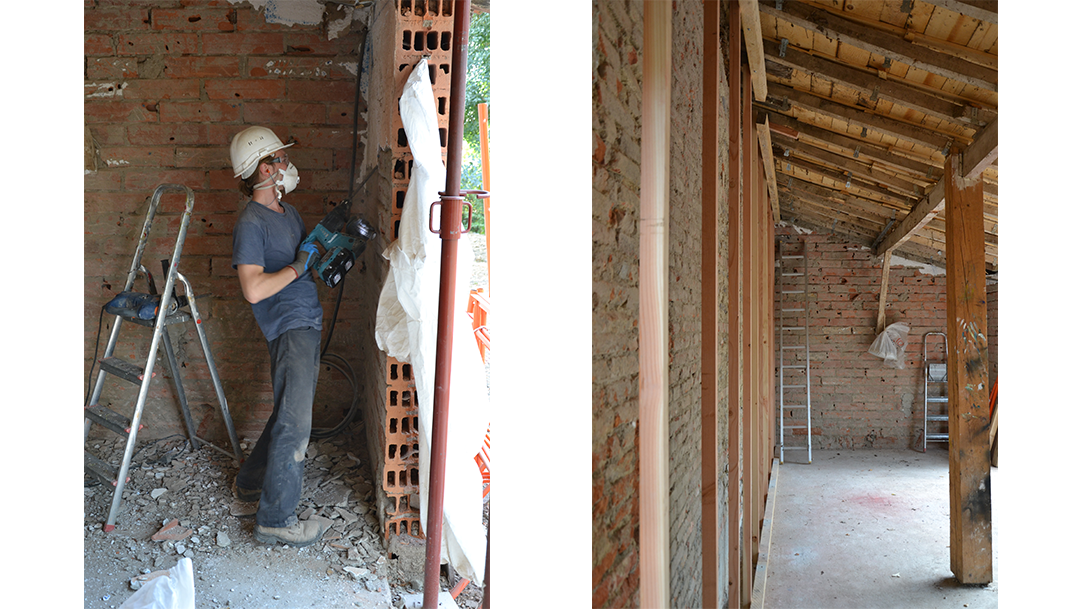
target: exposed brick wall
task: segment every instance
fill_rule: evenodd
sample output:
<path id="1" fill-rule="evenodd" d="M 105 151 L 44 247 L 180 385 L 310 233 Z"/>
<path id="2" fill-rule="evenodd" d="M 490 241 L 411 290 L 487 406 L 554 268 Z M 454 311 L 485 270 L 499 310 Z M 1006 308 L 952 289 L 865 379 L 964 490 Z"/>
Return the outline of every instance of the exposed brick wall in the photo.
<path id="1" fill-rule="evenodd" d="M 926 332 L 946 330 L 946 280 L 943 274 L 929 274 L 894 260 L 889 275 L 886 323 L 904 322 L 910 326 L 903 370 L 890 368 L 867 351 L 875 337 L 882 266 L 869 249 L 836 236 L 816 233 L 800 236 L 808 241 L 809 261 L 812 449 L 906 448 L 916 446 L 923 428 L 922 338 Z M 797 233 L 791 228 L 779 228 L 778 234 L 792 237 Z M 794 445 L 793 435 L 786 435 L 786 445 Z M 930 356 L 936 354 L 930 341 Z M 795 442 L 805 441 L 801 435 Z"/>
<path id="2" fill-rule="evenodd" d="M 593 100 L 593 259 L 594 281 L 593 308 L 593 607 L 634 607 L 639 603 L 638 508 L 638 225 L 641 148 L 642 2 L 595 1 Z M 673 57 L 670 166 L 669 362 L 670 460 L 670 589 L 672 606 L 698 606 L 702 600 L 701 393 L 701 203 L 703 7 L 695 3 L 675 3 L 673 17 Z M 720 166 L 722 170 L 718 218 L 719 256 L 719 335 L 725 332 L 727 231 L 726 178 L 728 101 L 719 106 Z M 724 348 L 719 348 L 718 367 L 722 400 L 728 375 Z M 724 452 L 727 423 L 722 415 L 717 426 L 720 448 Z M 724 527 L 724 493 L 719 491 L 718 522 Z M 724 464 L 718 469 L 719 489 L 724 489 Z M 721 95 L 728 94 L 723 74 Z"/>
<path id="3" fill-rule="evenodd" d="M 701 404 L 702 292 L 702 169 L 703 5 L 699 3 L 675 2 L 672 18 L 672 58 L 669 186 L 669 369 L 670 469 L 669 473 L 670 561 L 671 603 L 673 607 L 694 607 L 702 603 L 702 417 Z"/>
<path id="4" fill-rule="evenodd" d="M 638 341 L 638 276 L 641 134 L 643 3 L 594 0 L 593 9 L 593 212 L 593 418 L 593 500 L 593 586 L 592 607 L 636 607 L 639 602 L 639 530 Z"/>
<path id="5" fill-rule="evenodd" d="M 231 136 L 251 124 L 270 126 L 283 140 L 297 142 L 288 151 L 302 178 L 299 187 L 285 199 L 296 206 L 310 229 L 345 195 L 350 168 L 356 66 L 364 22 L 358 21 L 329 41 L 326 23 L 345 17 L 344 9 L 329 3 L 323 24 L 314 26 L 270 24 L 250 4 L 208 0 L 123 1 L 100 0 L 84 5 L 85 117 L 89 139 L 85 194 L 84 375 L 91 366 L 100 307 L 122 289 L 152 190 L 161 183 L 185 184 L 195 192 L 194 210 L 180 267 L 198 294 L 206 294 L 198 303 L 239 436 L 257 437 L 272 409 L 267 348 L 230 265 L 233 222 L 245 203 L 228 161 Z M 369 266 L 380 267 L 379 244 L 370 246 L 347 280 L 330 351 L 344 356 L 361 371 L 375 349 L 372 331 L 377 291 L 365 277 Z M 201 436 L 226 441 L 195 332 L 173 330 L 188 396 Z M 330 426 L 339 422 L 353 395 L 342 375 L 324 367 L 317 396 L 315 426 Z M 140 437 L 157 437 L 183 431 L 172 389 L 165 383 L 155 383 L 144 420 L 150 426 Z M 165 198 L 145 264 L 161 283 L 159 259 L 170 253 L 179 220 L 180 196 Z M 125 325 L 119 355 L 130 358 L 147 353 L 149 334 Z M 387 200 L 358 200 L 354 208 L 384 231 L 377 209 Z M 357 173 L 375 160 L 365 161 L 366 109 L 362 98 Z M 114 391 L 106 402 L 130 413 L 133 391 Z M 319 287 L 327 328 L 338 292 Z M 167 369 L 160 357 L 156 369 L 163 374 Z M 361 373 L 360 385 L 373 387 Z M 108 326 L 99 343 L 104 349 Z"/>

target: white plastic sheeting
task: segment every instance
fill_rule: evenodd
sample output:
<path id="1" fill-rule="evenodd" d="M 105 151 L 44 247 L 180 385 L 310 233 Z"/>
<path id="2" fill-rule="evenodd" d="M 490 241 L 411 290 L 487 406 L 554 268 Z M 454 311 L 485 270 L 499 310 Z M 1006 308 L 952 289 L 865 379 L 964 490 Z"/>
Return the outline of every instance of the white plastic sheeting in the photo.
<path id="1" fill-rule="evenodd" d="M 413 158 L 413 166 L 399 228 L 399 238 L 382 253 L 390 263 L 390 271 L 381 293 L 376 318 L 376 342 L 389 356 L 411 364 L 418 393 L 420 437 L 420 513 L 422 525 L 427 525 L 428 496 L 441 246 L 440 237 L 429 230 L 429 208 L 446 184 L 446 170 L 442 161 L 436 109 L 426 59 L 420 61 L 408 79 L 398 105 Z M 483 574 L 486 546 L 482 518 L 482 479 L 474 458 L 482 446 L 488 422 L 488 400 L 483 368 L 466 310 L 469 296 L 469 279 L 473 256 L 468 239 L 459 243 L 458 269 L 455 296 L 454 331 L 447 439 L 442 556 L 460 575 L 477 582 Z"/>

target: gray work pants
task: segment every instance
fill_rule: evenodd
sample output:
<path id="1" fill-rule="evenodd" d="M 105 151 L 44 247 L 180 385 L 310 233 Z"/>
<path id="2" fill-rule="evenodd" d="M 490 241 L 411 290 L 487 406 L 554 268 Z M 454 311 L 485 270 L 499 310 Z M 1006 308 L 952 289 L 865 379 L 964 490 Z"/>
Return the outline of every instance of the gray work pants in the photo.
<path id="1" fill-rule="evenodd" d="M 253 450 L 238 472 L 236 482 L 238 487 L 251 490 L 262 489 L 259 507 L 256 516 L 256 524 L 266 527 L 287 527 L 296 522 L 295 512 L 299 502 L 302 488 L 304 461 L 311 430 L 313 403 L 319 368 L 321 331 L 310 327 L 287 331 L 269 343 L 274 402 L 273 412 Z"/>

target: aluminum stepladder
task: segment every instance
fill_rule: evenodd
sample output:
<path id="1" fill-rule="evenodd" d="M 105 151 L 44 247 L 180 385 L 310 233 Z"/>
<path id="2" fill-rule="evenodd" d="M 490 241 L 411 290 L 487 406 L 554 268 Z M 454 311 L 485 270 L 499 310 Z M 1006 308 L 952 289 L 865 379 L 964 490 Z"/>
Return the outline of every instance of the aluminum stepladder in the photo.
<path id="1" fill-rule="evenodd" d="M 779 461 L 784 464 L 786 450 L 807 450 L 807 463 L 811 463 L 810 381 L 809 308 L 807 241 L 801 238 L 795 243 L 785 237 L 780 237 L 778 244 L 779 277 L 778 336 L 778 346 Z M 787 433 L 804 429 L 804 445 L 786 446 L 785 440 Z M 798 435 L 792 434 L 793 441 L 798 441 Z"/>
<path id="2" fill-rule="evenodd" d="M 928 442 L 944 442 L 949 440 L 947 407 L 948 403 L 947 386 L 947 362 L 943 360 L 931 361 L 928 357 L 928 336 L 942 336 L 945 358 L 947 351 L 947 336 L 945 332 L 935 331 L 929 331 L 924 334 L 922 341 L 923 345 L 924 373 L 924 424 L 922 452 L 926 452 Z M 929 414 L 929 404 L 938 405 L 942 403 L 942 407 L 933 406 L 933 412 Z M 934 430 L 929 431 L 929 422 L 933 424 Z"/>
<path id="3" fill-rule="evenodd" d="M 119 468 L 112 466 L 84 450 L 84 468 L 86 472 L 115 487 L 112 502 L 104 528 L 107 533 L 114 529 L 135 446 L 141 418 L 154 374 L 154 367 L 158 349 L 162 347 L 172 375 L 181 410 L 193 449 L 198 450 L 201 442 L 241 461 L 242 454 L 224 394 L 190 283 L 177 269 L 194 203 L 194 193 L 189 187 L 163 183 L 154 190 L 123 292 L 131 291 L 139 272 L 146 274 L 153 293 L 153 280 L 141 262 L 162 195 L 170 191 L 184 192 L 186 196 L 185 206 L 157 312 L 152 321 L 117 314 L 102 360 L 98 362 L 100 369 L 94 389 L 84 409 L 84 446 L 88 438 L 91 425 L 95 423 L 128 438 Z M 233 449 L 233 454 L 197 437 L 181 381 L 180 372 L 166 326 L 192 321 L 198 335 Z M 114 356 L 121 328 L 127 321 L 154 329 L 144 367 Z M 107 374 L 139 386 L 139 391 L 131 419 L 99 404 Z M 190 313 L 174 306 L 176 279 L 184 285 Z"/>

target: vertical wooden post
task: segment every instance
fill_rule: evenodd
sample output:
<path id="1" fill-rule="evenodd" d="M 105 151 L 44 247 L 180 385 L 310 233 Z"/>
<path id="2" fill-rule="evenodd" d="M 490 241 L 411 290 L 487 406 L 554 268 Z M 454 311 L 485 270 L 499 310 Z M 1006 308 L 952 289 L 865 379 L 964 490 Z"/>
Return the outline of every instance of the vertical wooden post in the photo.
<path id="1" fill-rule="evenodd" d="M 980 176 L 967 180 L 961 170 L 961 153 L 953 148 L 945 166 L 945 185 L 947 244 L 947 294 L 949 457 L 950 508 L 950 569 L 962 584 L 986 584 L 992 581 L 991 514 L 988 382 L 987 316 L 983 216 L 983 188 Z"/>
<path id="2" fill-rule="evenodd" d="M 670 602 L 669 494 L 668 337 L 668 218 L 671 86 L 671 3 L 649 2 L 644 9 L 642 152 L 641 168 L 639 361 L 640 505 L 640 606 L 667 608 Z"/>
<path id="3" fill-rule="evenodd" d="M 739 609 L 741 593 L 740 576 L 740 401 L 739 397 L 740 373 L 740 234 L 741 230 L 740 213 L 740 64 L 741 36 L 739 6 L 738 2 L 729 2 L 728 32 L 729 36 L 727 76 L 729 80 L 729 132 L 728 247 L 728 422 L 727 532 L 728 540 L 728 605 L 730 609 Z"/>
<path id="4" fill-rule="evenodd" d="M 877 336 L 883 332 L 885 328 L 885 312 L 886 300 L 888 289 L 891 254 L 891 250 L 887 250 L 883 256 L 882 278 L 879 303 L 876 334 Z"/>
<path id="5" fill-rule="evenodd" d="M 743 368 L 742 381 L 743 387 L 741 403 L 742 408 L 743 442 L 742 454 L 743 502 L 744 507 L 743 518 L 741 579 L 741 605 L 750 603 L 753 580 L 752 549 L 752 536 L 754 513 L 752 487 L 753 474 L 752 409 L 753 381 L 752 372 L 754 365 L 751 355 L 751 346 L 754 335 L 754 328 L 752 324 L 752 255 L 751 230 L 753 218 L 751 201 L 752 175 L 752 152 L 751 87 L 750 68 L 742 65 L 741 80 L 743 85 L 741 109 L 741 151 L 743 156 L 741 171 L 743 185 L 741 193 L 742 232 L 741 263 L 743 277 L 742 286 L 742 354 Z"/>
<path id="6" fill-rule="evenodd" d="M 703 608 L 715 608 L 719 606 L 718 582 L 717 462 L 718 458 L 717 418 L 718 396 L 717 361 L 717 318 L 718 314 L 717 295 L 718 282 L 717 273 L 718 245 L 717 240 L 719 174 L 718 169 L 718 104 L 720 73 L 720 1 L 706 0 L 704 7 L 703 124 L 702 183 L 702 304 L 701 381 L 702 522 Z"/>

